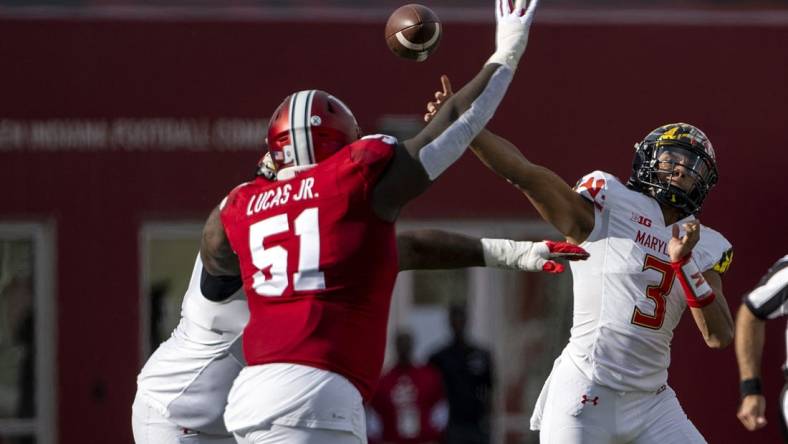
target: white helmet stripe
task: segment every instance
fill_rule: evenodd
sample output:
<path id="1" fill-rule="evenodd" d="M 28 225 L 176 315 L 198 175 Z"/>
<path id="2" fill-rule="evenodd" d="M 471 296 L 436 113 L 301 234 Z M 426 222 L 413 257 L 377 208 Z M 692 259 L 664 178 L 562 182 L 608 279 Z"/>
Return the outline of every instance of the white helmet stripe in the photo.
<path id="1" fill-rule="evenodd" d="M 316 90 L 308 90 L 294 93 L 290 103 L 290 139 L 295 153 L 295 165 L 306 165 L 315 163 L 310 121 L 310 117 L 313 99 Z"/>

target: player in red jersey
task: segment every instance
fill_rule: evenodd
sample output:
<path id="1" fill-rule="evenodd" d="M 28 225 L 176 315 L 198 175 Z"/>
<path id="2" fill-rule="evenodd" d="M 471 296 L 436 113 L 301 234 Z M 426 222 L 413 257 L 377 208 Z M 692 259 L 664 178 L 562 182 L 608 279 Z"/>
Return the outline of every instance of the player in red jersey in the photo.
<path id="1" fill-rule="evenodd" d="M 249 318 L 249 311 L 240 276 L 217 278 L 206 274 L 198 256 L 181 309 L 181 320 L 169 339 L 160 345 L 148 360 L 137 378 L 137 392 L 132 408 L 132 429 L 136 444 L 236 444 L 235 438 L 225 427 L 223 415 L 232 384 L 245 365 L 241 349 L 242 332 Z M 397 233 L 398 270 L 444 268 L 452 263 L 468 266 L 491 266 L 513 270 L 562 272 L 563 266 L 550 260 L 562 254 L 555 252 L 561 244 L 522 242 L 494 239 L 482 239 L 436 230 L 414 230 Z M 265 155 L 259 166 L 256 176 L 273 181 L 277 177 L 269 154 Z"/>
<path id="2" fill-rule="evenodd" d="M 370 442 L 381 444 L 436 444 L 440 442 L 448 420 L 449 408 L 444 391 L 442 376 L 438 369 L 430 365 L 418 365 L 413 362 L 413 338 L 407 331 L 399 331 L 395 340 L 397 361 L 389 371 L 382 376 L 375 393 L 368 407 L 368 417 L 373 418 L 369 423 Z M 374 427 L 375 422 L 380 426 Z"/>
<path id="3" fill-rule="evenodd" d="M 398 269 L 394 222 L 402 207 L 422 192 L 465 151 L 466 147 L 488 122 L 504 95 L 523 52 L 537 1 L 531 1 L 525 11 L 520 0 L 511 8 L 508 1 L 496 0 L 496 50 L 477 76 L 449 100 L 425 129 L 402 144 L 387 135 L 361 138 L 352 111 L 337 98 L 318 90 L 299 91 L 287 97 L 274 113 L 269 123 L 268 142 L 277 170 L 277 183 L 259 180 L 237 186 L 210 216 L 204 229 L 201 253 L 206 273 L 216 277 L 241 275 L 252 316 L 244 332 L 243 349 L 248 364 L 232 386 L 224 421 L 240 442 L 261 443 L 357 443 L 366 441 L 362 400 L 370 397 L 382 365 L 391 292 Z"/>

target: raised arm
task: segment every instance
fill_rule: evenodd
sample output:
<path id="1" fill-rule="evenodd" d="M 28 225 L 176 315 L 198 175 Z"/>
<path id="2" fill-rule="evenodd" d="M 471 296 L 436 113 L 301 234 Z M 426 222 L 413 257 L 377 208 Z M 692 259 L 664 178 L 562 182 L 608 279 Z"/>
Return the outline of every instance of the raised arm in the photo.
<path id="1" fill-rule="evenodd" d="M 722 291 L 722 282 L 720 274 L 712 269 L 702 272 L 692 258 L 691 251 L 700 239 L 700 223 L 697 219 L 683 224 L 684 234 L 680 236 L 680 230 L 678 225 L 674 224 L 672 230 L 672 237 L 668 244 L 668 252 L 671 262 L 671 266 L 676 274 L 676 279 L 684 292 L 686 300 L 696 324 L 707 345 L 712 348 L 725 348 L 733 341 L 734 327 L 732 317 Z"/>
<path id="2" fill-rule="evenodd" d="M 529 271 L 544 271 L 552 273 L 560 273 L 564 271 L 564 266 L 553 259 L 584 260 L 588 257 L 588 253 L 579 247 L 562 242 L 544 241 L 540 242 L 516 241 L 505 239 L 476 238 L 460 234 L 437 230 L 426 229 L 407 231 L 397 235 L 399 270 L 426 269 L 448 269 L 478 266 L 486 266 Z"/>
<path id="3" fill-rule="evenodd" d="M 405 141 L 398 146 L 393 160 L 373 191 L 373 209 L 382 219 L 394 221 L 403 205 L 423 192 L 446 169 L 462 155 L 471 141 L 484 127 L 493 115 L 504 95 L 512 79 L 519 60 L 527 45 L 528 35 L 538 0 L 530 0 L 526 11 L 523 7 L 524 0 L 517 0 L 513 9 L 509 5 L 509 0 L 495 0 L 496 26 L 496 50 L 480 72 L 448 101 L 425 128 L 414 137 Z"/>
<path id="4" fill-rule="evenodd" d="M 551 224 L 571 242 L 578 244 L 584 242 L 593 229 L 595 217 L 593 204 L 579 195 L 561 178 L 549 169 L 531 162 L 509 141 L 488 131 L 483 131 L 472 143 L 471 147 L 474 153 L 485 165 L 519 189 L 529 200 L 543 218 Z"/>
<path id="5" fill-rule="evenodd" d="M 530 162 L 517 147 L 507 140 L 487 130 L 483 130 L 471 143 L 471 148 L 475 155 L 490 169 L 523 192 L 544 219 L 550 223 L 572 243 L 581 244 L 588 236 L 594 228 L 594 205 L 579 195 L 562 179 L 549 169 Z M 435 101 L 428 103 L 425 120 L 432 121 L 453 96 L 450 80 L 445 75 L 441 77 L 442 91 L 435 92 Z"/>
<path id="6" fill-rule="evenodd" d="M 690 307 L 691 312 L 696 324 L 701 332 L 706 343 L 711 348 L 725 348 L 732 342 L 734 334 L 734 322 L 722 290 L 722 282 L 721 275 L 713 270 L 709 270 L 701 274 L 711 288 L 715 296 L 715 300 L 707 306 L 701 307 Z"/>

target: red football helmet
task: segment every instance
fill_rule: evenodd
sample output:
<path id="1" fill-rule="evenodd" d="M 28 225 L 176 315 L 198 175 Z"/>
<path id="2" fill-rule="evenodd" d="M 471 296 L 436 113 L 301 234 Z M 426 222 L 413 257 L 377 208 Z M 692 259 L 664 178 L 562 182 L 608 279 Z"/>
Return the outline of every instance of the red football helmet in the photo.
<path id="1" fill-rule="evenodd" d="M 350 109 L 339 99 L 321 90 L 305 90 L 290 94 L 274 112 L 269 122 L 267 137 L 268 146 L 277 169 L 315 164 L 329 157 L 343 147 L 359 139 L 360 129 Z"/>

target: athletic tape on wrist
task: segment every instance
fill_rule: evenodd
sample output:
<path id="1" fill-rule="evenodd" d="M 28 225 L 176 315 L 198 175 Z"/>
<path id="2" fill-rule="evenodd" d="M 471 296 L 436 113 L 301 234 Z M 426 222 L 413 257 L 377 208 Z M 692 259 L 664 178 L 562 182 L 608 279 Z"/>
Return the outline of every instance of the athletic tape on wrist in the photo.
<path id="1" fill-rule="evenodd" d="M 430 180 L 434 180 L 463 154 L 471 142 L 487 124 L 492 117 L 501 101 L 513 77 L 513 71 L 507 67 L 502 65 L 493 74 L 482 92 L 465 112 L 435 139 L 419 151 L 419 159 Z"/>
<path id="2" fill-rule="evenodd" d="M 481 241 L 485 265 L 509 269 L 529 271 L 543 271 L 545 263 L 550 263 L 545 257 L 549 252 L 549 247 L 543 242 L 517 241 L 506 239 L 494 239 L 482 238 Z"/>
<path id="3" fill-rule="evenodd" d="M 671 262 L 671 266 L 674 270 L 679 281 L 684 291 L 687 303 L 690 307 L 701 308 L 706 306 L 712 302 L 715 298 L 712 288 L 704 278 L 698 266 L 692 259 L 691 254 L 686 256 L 681 260 L 676 262 Z"/>
<path id="4" fill-rule="evenodd" d="M 521 241 L 519 242 L 507 239 L 494 239 L 482 238 L 481 241 L 485 265 L 504 268 L 512 268 L 516 269 L 520 268 L 518 261 L 523 256 L 529 254 L 533 246 L 533 242 Z"/>

